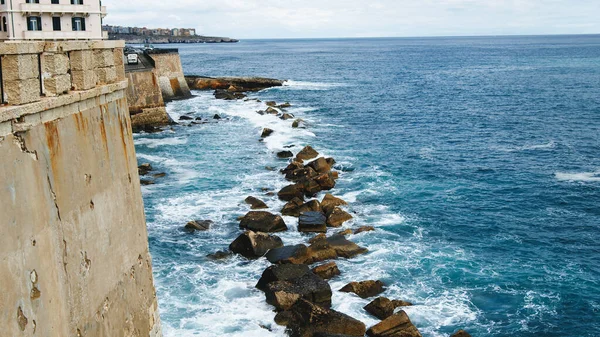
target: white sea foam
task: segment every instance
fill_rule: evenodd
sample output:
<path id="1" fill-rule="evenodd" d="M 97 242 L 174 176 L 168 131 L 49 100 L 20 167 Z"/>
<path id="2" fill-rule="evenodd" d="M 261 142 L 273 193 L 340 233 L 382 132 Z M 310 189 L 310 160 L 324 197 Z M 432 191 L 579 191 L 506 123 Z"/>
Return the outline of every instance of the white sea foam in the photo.
<path id="1" fill-rule="evenodd" d="M 600 182 L 600 170 L 595 172 L 570 173 L 559 172 L 555 173 L 555 178 L 561 181 L 578 182 Z"/>
<path id="2" fill-rule="evenodd" d="M 520 146 L 510 147 L 500 147 L 498 148 L 500 151 L 507 152 L 530 151 L 539 150 L 548 150 L 556 148 L 557 145 L 555 141 L 549 141 L 549 142 L 541 144 L 528 144 Z"/>
<path id="3" fill-rule="evenodd" d="M 141 145 L 145 146 L 149 148 L 156 148 L 162 146 L 184 145 L 189 141 L 183 137 L 172 137 L 170 138 L 139 138 L 135 139 L 135 145 Z"/>
<path id="4" fill-rule="evenodd" d="M 340 83 L 327 83 L 321 82 L 299 81 L 289 80 L 284 83 L 283 89 L 289 88 L 295 90 L 328 90 L 332 88 L 348 86 L 346 84 Z"/>

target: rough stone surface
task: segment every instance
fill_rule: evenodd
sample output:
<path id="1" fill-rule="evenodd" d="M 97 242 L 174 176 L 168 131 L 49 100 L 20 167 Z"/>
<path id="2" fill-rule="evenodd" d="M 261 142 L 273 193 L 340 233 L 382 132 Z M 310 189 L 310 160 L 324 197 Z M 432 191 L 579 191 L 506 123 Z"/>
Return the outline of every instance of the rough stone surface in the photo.
<path id="1" fill-rule="evenodd" d="M 267 268 L 263 273 L 256 286 L 256 288 L 264 291 L 269 283 L 277 281 L 284 281 L 296 278 L 300 278 L 310 271 L 309 266 L 302 264 L 282 264 L 280 265 L 273 265 Z"/>
<path id="2" fill-rule="evenodd" d="M 61 75 L 56 75 L 52 77 L 44 79 L 44 87 L 46 96 L 57 96 L 68 92 L 71 88 L 71 76 L 68 74 Z"/>
<path id="3" fill-rule="evenodd" d="M 304 264 L 308 257 L 308 247 L 302 244 L 291 246 L 286 246 L 279 248 L 270 250 L 266 255 L 268 261 L 274 264 Z"/>
<path id="4" fill-rule="evenodd" d="M 450 337 L 471 337 L 471 335 L 467 332 L 466 331 L 461 329 L 462 330 L 459 330 Z"/>
<path id="5" fill-rule="evenodd" d="M 87 90 L 95 87 L 97 82 L 96 72 L 93 70 L 72 70 L 71 73 L 72 88 L 79 91 L 83 90 Z"/>
<path id="6" fill-rule="evenodd" d="M 331 212 L 334 208 L 338 206 L 347 205 L 347 202 L 339 198 L 335 197 L 331 194 L 327 193 L 321 202 L 321 206 L 322 206 L 324 212 L 327 213 Z"/>
<path id="7" fill-rule="evenodd" d="M 421 337 L 421 335 L 417 328 L 413 325 L 408 316 L 404 311 L 400 311 L 400 312 L 391 316 L 367 330 L 367 336 L 372 337 Z"/>
<path id="8" fill-rule="evenodd" d="M 209 220 L 194 220 L 189 222 L 185 225 L 185 229 L 189 230 L 190 231 L 205 231 L 209 230 L 214 221 Z"/>
<path id="9" fill-rule="evenodd" d="M 293 216 L 297 217 L 300 213 L 299 208 L 303 205 L 303 201 L 296 197 L 291 200 L 285 204 L 281 211 L 282 215 L 289 216 Z"/>
<path id="10" fill-rule="evenodd" d="M 320 154 L 310 146 L 305 146 L 296 156 L 296 158 L 302 160 L 309 160 L 315 158 Z"/>
<path id="11" fill-rule="evenodd" d="M 378 297 L 363 308 L 372 315 L 382 320 L 383 320 L 389 317 L 393 314 L 395 307 L 392 301 L 385 297 Z"/>
<path id="12" fill-rule="evenodd" d="M 4 83 L 4 92 L 7 102 L 12 105 L 20 105 L 33 102 L 40 100 L 40 84 L 38 79 L 34 78 L 35 79 L 15 80 L 6 80 Z"/>
<path id="13" fill-rule="evenodd" d="M 240 223 L 240 228 L 248 229 L 254 231 L 264 232 L 266 233 L 286 231 L 288 229 L 284 221 L 280 216 L 264 211 L 251 211 L 246 214 L 242 219 Z"/>
<path id="14" fill-rule="evenodd" d="M 383 282 L 379 281 L 369 280 L 368 281 L 352 282 L 343 287 L 340 291 L 343 292 L 351 292 L 357 295 L 362 298 L 367 298 L 375 296 L 381 293 L 385 290 Z"/>
<path id="15" fill-rule="evenodd" d="M 308 233 L 310 232 L 315 233 L 325 233 L 327 230 L 326 219 L 323 213 L 319 212 L 310 211 L 306 212 L 300 213 L 298 225 L 298 231 Z"/>
<path id="16" fill-rule="evenodd" d="M 330 171 L 331 171 L 331 166 L 327 160 L 323 157 L 320 157 L 315 160 L 307 164 L 307 166 L 312 168 L 318 173 L 326 173 Z"/>
<path id="17" fill-rule="evenodd" d="M 117 79 L 117 75 L 116 70 L 114 66 L 110 67 L 98 68 L 95 68 L 95 72 L 97 83 L 98 84 L 106 84 L 115 82 Z"/>
<path id="18" fill-rule="evenodd" d="M 336 263 L 334 262 L 330 262 L 313 268 L 312 271 L 314 273 L 323 279 L 327 280 L 332 278 L 341 274 L 339 269 Z"/>
<path id="19" fill-rule="evenodd" d="M 247 231 L 234 240 L 230 245 L 229 248 L 233 253 L 239 254 L 247 258 L 258 258 L 263 256 L 271 249 L 283 247 L 283 243 L 280 237 L 259 232 Z"/>
<path id="20" fill-rule="evenodd" d="M 68 56 L 64 53 L 45 53 L 44 55 L 43 72 L 52 75 L 61 75 L 66 74 L 70 68 L 70 64 Z"/>
<path id="21" fill-rule="evenodd" d="M 340 227 L 342 226 L 344 222 L 351 220 L 353 218 L 351 215 L 340 208 L 339 207 L 335 207 L 327 216 L 327 225 L 331 227 Z"/>
<path id="22" fill-rule="evenodd" d="M 280 200 L 286 201 L 290 201 L 296 198 L 303 200 L 304 198 L 304 192 L 301 185 L 295 184 L 293 185 L 289 185 L 283 188 L 278 192 L 278 196 Z"/>
<path id="23" fill-rule="evenodd" d="M 339 334 L 349 336 L 355 336 L 360 337 L 364 336 L 366 328 L 363 323 L 349 316 L 331 309 L 327 309 L 300 298 L 289 311 L 292 313 L 288 315 L 287 325 L 290 336 L 307 337 L 311 337 L 321 333 L 333 335 Z"/>
<path id="24" fill-rule="evenodd" d="M 39 71 L 38 54 L 23 54 L 21 55 L 4 55 L 2 58 L 2 73 L 3 81 L 23 80 L 39 78 Z"/>
<path id="25" fill-rule="evenodd" d="M 271 282 L 266 285 L 265 294 L 267 303 L 275 306 L 277 310 L 288 310 L 301 298 L 309 301 L 323 307 L 328 308 L 331 306 L 331 299 L 332 293 L 331 288 L 328 283 L 310 271 L 299 277 L 295 278 L 290 278 L 286 280 Z"/>
<path id="26" fill-rule="evenodd" d="M 145 109 L 140 113 L 131 116 L 131 121 L 134 131 L 137 131 L 145 127 L 152 126 L 156 127 L 160 126 L 164 126 L 172 124 L 173 122 L 167 112 L 165 107 L 158 107 L 156 108 L 151 108 Z"/>
<path id="27" fill-rule="evenodd" d="M 257 198 L 250 196 L 246 198 L 245 201 L 247 204 L 251 205 L 251 209 L 268 209 L 268 206 L 261 200 Z"/>

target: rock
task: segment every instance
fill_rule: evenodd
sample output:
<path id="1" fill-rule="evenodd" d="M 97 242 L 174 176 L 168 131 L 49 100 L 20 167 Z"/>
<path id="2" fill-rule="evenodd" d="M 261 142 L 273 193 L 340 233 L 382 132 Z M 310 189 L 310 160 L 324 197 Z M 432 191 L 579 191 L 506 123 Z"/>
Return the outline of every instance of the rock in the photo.
<path id="1" fill-rule="evenodd" d="M 286 201 L 290 201 L 295 198 L 297 198 L 303 200 L 304 198 L 304 192 L 301 185 L 295 184 L 293 185 L 289 185 L 283 188 L 278 192 L 278 196 L 280 200 Z"/>
<path id="2" fill-rule="evenodd" d="M 226 89 L 232 86 L 241 91 L 257 91 L 272 87 L 282 86 L 285 81 L 274 79 L 251 77 L 238 77 L 216 78 L 197 76 L 185 76 L 185 79 L 190 89 L 195 90 L 207 90 Z M 259 102 L 261 100 L 255 100 Z"/>
<path id="3" fill-rule="evenodd" d="M 392 300 L 392 303 L 395 309 L 396 308 L 406 306 L 410 306 L 414 305 L 410 302 L 399 300 Z"/>
<path id="4" fill-rule="evenodd" d="M 162 172 L 161 173 L 157 173 L 152 175 L 152 177 L 157 178 L 162 178 L 166 176 L 166 173 Z"/>
<path id="5" fill-rule="evenodd" d="M 268 128 L 264 128 L 261 134 L 261 138 L 265 138 L 273 134 L 274 130 Z"/>
<path id="6" fill-rule="evenodd" d="M 276 168 L 269 166 L 267 166 L 264 168 L 268 171 L 275 171 L 276 169 Z"/>
<path id="7" fill-rule="evenodd" d="M 336 183 L 331 172 L 329 172 L 320 175 L 314 178 L 314 181 L 320 186 L 322 190 L 330 190 L 334 188 Z"/>
<path id="8" fill-rule="evenodd" d="M 360 337 L 364 336 L 366 328 L 363 323 L 349 316 L 331 309 L 327 309 L 310 302 L 303 299 L 299 299 L 290 310 L 291 314 L 287 314 L 287 327 L 291 336 L 306 337 L 311 337 L 320 334 L 355 336 Z"/>
<path id="9" fill-rule="evenodd" d="M 334 235 L 326 239 L 328 244 L 333 248 L 340 257 L 347 258 L 351 258 L 358 255 L 363 254 L 368 252 L 368 250 L 359 246 L 355 243 L 348 240 L 342 235 Z"/>
<path id="10" fill-rule="evenodd" d="M 302 160 L 309 160 L 315 158 L 320 154 L 316 151 L 310 146 L 305 146 L 296 156 L 296 158 Z"/>
<path id="11" fill-rule="evenodd" d="M 152 180 L 144 179 L 141 179 L 140 182 L 141 185 L 145 186 L 149 185 L 153 185 L 156 183 Z"/>
<path id="12" fill-rule="evenodd" d="M 464 330 L 460 329 L 462 330 L 459 330 L 450 337 L 471 337 L 471 335 Z"/>
<path id="13" fill-rule="evenodd" d="M 285 158 L 289 158 L 293 157 L 293 153 L 290 151 L 281 151 L 277 153 L 277 157 L 280 158 L 284 159 Z"/>
<path id="14" fill-rule="evenodd" d="M 288 113 L 284 113 L 280 118 L 280 119 L 285 120 L 293 119 L 294 117 L 293 115 Z"/>
<path id="15" fill-rule="evenodd" d="M 195 119 L 196 121 L 200 121 L 203 119 L 200 117 L 196 117 Z"/>
<path id="16" fill-rule="evenodd" d="M 352 230 L 350 229 L 346 229 L 337 233 L 338 235 L 342 235 L 344 236 L 353 234 Z"/>
<path id="17" fill-rule="evenodd" d="M 267 285 L 273 282 L 280 281 L 284 281 L 296 278 L 299 278 L 310 272 L 309 266 L 302 264 L 282 264 L 280 265 L 273 265 L 264 270 L 261 277 L 256 285 L 256 288 L 264 291 L 267 289 Z"/>
<path id="18" fill-rule="evenodd" d="M 271 249 L 283 247 L 283 243 L 280 237 L 258 232 L 247 231 L 234 240 L 229 247 L 230 250 L 235 253 L 250 259 L 258 258 L 263 256 Z"/>
<path id="19" fill-rule="evenodd" d="M 351 292 L 356 294 L 362 298 L 367 298 L 375 296 L 381 293 L 385 290 L 383 282 L 379 281 L 369 280 L 368 281 L 356 282 L 352 282 L 343 287 L 340 291 L 343 292 Z"/>
<path id="20" fill-rule="evenodd" d="M 148 163 L 144 163 L 138 166 L 138 172 L 140 176 L 146 175 L 147 174 L 154 169 L 150 166 L 152 165 Z"/>
<path id="21" fill-rule="evenodd" d="M 304 127 L 304 120 L 300 119 L 296 119 L 292 124 L 292 128 L 297 128 Z"/>
<path id="22" fill-rule="evenodd" d="M 332 176 L 334 180 L 340 179 L 339 178 L 339 172 L 335 171 L 331 171 Z"/>
<path id="23" fill-rule="evenodd" d="M 243 99 L 247 97 L 247 95 L 240 92 L 225 90 L 227 89 L 218 89 L 214 91 L 214 96 L 216 99 L 229 100 L 234 100 Z"/>
<path id="24" fill-rule="evenodd" d="M 286 108 L 290 108 L 292 106 L 289 102 L 285 102 L 285 103 L 279 105 L 278 107 L 281 108 L 285 109 Z"/>
<path id="25" fill-rule="evenodd" d="M 326 218 L 323 213 L 319 212 L 309 211 L 311 212 L 306 212 L 300 213 L 298 225 L 298 231 L 306 233 L 325 233 L 327 230 L 326 222 Z"/>
<path id="26" fill-rule="evenodd" d="M 367 312 L 381 320 L 384 320 L 389 317 L 393 315 L 395 307 L 392 301 L 385 297 L 378 297 L 365 306 L 364 308 Z"/>
<path id="27" fill-rule="evenodd" d="M 311 264 L 319 262 L 328 260 L 337 259 L 338 255 L 335 249 L 331 247 L 326 239 L 313 238 L 311 245 L 308 248 L 308 256 L 305 263 Z"/>
<path id="28" fill-rule="evenodd" d="M 320 157 L 315 160 L 307 164 L 307 166 L 312 168 L 318 173 L 326 173 L 330 171 L 331 171 L 331 166 L 324 157 Z"/>
<path id="29" fill-rule="evenodd" d="M 305 166 L 301 163 L 292 161 L 285 169 L 281 170 L 282 175 L 283 174 L 287 174 L 291 172 L 293 172 L 297 170 L 305 168 L 303 167 Z"/>
<path id="30" fill-rule="evenodd" d="M 213 221 L 209 220 L 194 220 L 189 222 L 185 225 L 185 229 L 192 232 L 195 231 L 206 231 L 210 229 L 210 227 L 213 223 Z"/>
<path id="31" fill-rule="evenodd" d="M 285 204 L 281 211 L 282 215 L 289 216 L 299 216 L 300 212 L 299 213 L 299 208 L 303 205 L 303 201 L 299 198 L 295 198 Z"/>
<path id="32" fill-rule="evenodd" d="M 353 218 L 351 215 L 340 208 L 339 207 L 335 207 L 327 216 L 327 225 L 333 227 L 340 227 L 345 222 L 352 219 Z"/>
<path id="33" fill-rule="evenodd" d="M 308 212 L 316 212 L 323 213 L 322 210 L 321 206 L 319 201 L 315 199 L 307 202 L 302 205 L 298 208 L 299 216 L 301 213 Z"/>
<path id="34" fill-rule="evenodd" d="M 285 177 L 286 179 L 294 182 L 298 182 L 304 179 L 311 179 L 317 176 L 318 174 L 311 167 L 307 167 L 307 168 L 302 167 L 302 168 L 287 172 Z"/>
<path id="35" fill-rule="evenodd" d="M 341 257 L 346 258 L 351 258 L 358 255 L 366 253 L 368 250 L 359 246 L 355 243 L 348 240 L 343 236 L 337 234 L 330 237 L 317 236 L 311 240 L 311 244 L 308 250 L 308 256 L 307 263 L 313 263 Z"/>
<path id="36" fill-rule="evenodd" d="M 276 232 L 286 231 L 288 229 L 284 221 L 280 216 L 264 211 L 250 211 L 243 217 L 240 223 L 240 228 L 255 231 L 267 233 Z"/>
<path id="37" fill-rule="evenodd" d="M 328 239 L 327 238 L 325 233 L 319 233 L 309 240 L 309 243 L 312 244 L 319 241 L 324 240 Z"/>
<path id="38" fill-rule="evenodd" d="M 404 311 L 400 311 L 400 312 L 389 317 L 372 327 L 366 332 L 368 337 L 422 337 L 420 333 L 410 320 L 408 316 Z"/>
<path id="39" fill-rule="evenodd" d="M 334 207 L 340 206 L 343 205 L 347 205 L 347 203 L 343 200 L 339 198 L 335 197 L 331 194 L 327 193 L 321 202 L 321 205 L 325 213 L 328 213 L 332 211 Z"/>
<path id="40" fill-rule="evenodd" d="M 246 203 L 250 205 L 251 205 L 251 209 L 268 209 L 268 206 L 261 200 L 257 198 L 250 196 L 248 196 L 245 200 Z"/>
<path id="41" fill-rule="evenodd" d="M 372 226 L 361 226 L 361 227 L 357 229 L 354 233 L 355 234 L 359 234 L 363 232 L 374 231 L 375 231 L 375 228 Z"/>
<path id="42" fill-rule="evenodd" d="M 268 261 L 274 264 L 303 264 L 307 260 L 308 256 L 308 247 L 302 244 L 291 246 L 286 246 L 270 250 L 266 255 Z"/>
<path id="43" fill-rule="evenodd" d="M 233 253 L 229 251 L 217 251 L 217 252 L 210 254 L 207 255 L 207 259 L 208 258 L 212 260 L 220 260 L 225 259 L 233 255 Z"/>
<path id="44" fill-rule="evenodd" d="M 213 119 L 218 120 L 222 119 L 222 117 L 220 115 L 216 114 L 213 116 Z"/>
<path id="45" fill-rule="evenodd" d="M 273 107 L 277 106 L 277 103 L 274 101 L 267 101 L 265 104 L 269 107 Z"/>
<path id="46" fill-rule="evenodd" d="M 265 111 L 268 115 L 269 114 L 277 115 L 279 112 L 278 110 L 272 107 L 268 107 Z"/>
<path id="47" fill-rule="evenodd" d="M 184 116 L 180 116 L 179 119 L 180 120 L 193 120 L 193 118 L 189 116 L 183 115 Z"/>
<path id="48" fill-rule="evenodd" d="M 310 198 L 315 197 L 317 193 L 319 193 L 322 189 L 322 188 L 314 178 L 303 178 L 296 184 L 299 184 L 305 196 Z"/>
<path id="49" fill-rule="evenodd" d="M 312 272 L 320 277 L 325 280 L 327 280 L 341 274 L 339 269 L 336 263 L 335 262 L 331 262 L 312 268 Z"/>
<path id="50" fill-rule="evenodd" d="M 255 112 L 260 115 L 265 115 L 265 111 L 264 110 L 260 110 Z"/>
<path id="51" fill-rule="evenodd" d="M 278 310 L 289 310 L 298 300 L 302 298 L 322 307 L 327 308 L 331 307 L 331 299 L 332 293 L 331 288 L 328 283 L 310 271 L 300 277 L 281 281 L 277 281 L 267 284 L 265 291 L 266 301 Z"/>

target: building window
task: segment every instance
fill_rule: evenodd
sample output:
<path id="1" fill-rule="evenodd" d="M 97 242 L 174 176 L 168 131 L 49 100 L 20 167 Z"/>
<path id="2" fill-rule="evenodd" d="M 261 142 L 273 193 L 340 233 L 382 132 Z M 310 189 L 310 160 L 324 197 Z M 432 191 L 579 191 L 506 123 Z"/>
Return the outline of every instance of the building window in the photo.
<path id="1" fill-rule="evenodd" d="M 71 0 L 71 4 L 78 5 L 83 5 L 83 0 Z"/>
<path id="2" fill-rule="evenodd" d="M 26 0 L 26 3 L 39 3 L 39 0 Z"/>
<path id="3" fill-rule="evenodd" d="M 81 17 L 73 17 L 72 20 L 72 30 L 75 31 L 85 31 L 85 18 Z"/>
<path id="4" fill-rule="evenodd" d="M 52 4 L 59 4 L 59 0 L 52 0 L 51 3 Z"/>
<path id="5" fill-rule="evenodd" d="M 41 17 L 37 16 L 31 16 L 27 18 L 27 22 L 28 30 L 31 31 L 40 31 L 42 30 Z"/>
<path id="6" fill-rule="evenodd" d="M 2 30 L 5 32 L 7 32 L 7 17 L 5 16 L 3 17 L 2 18 Z"/>
<path id="7" fill-rule="evenodd" d="M 5 0 L 0 0 L 0 4 L 3 5 L 5 4 Z"/>
<path id="8" fill-rule="evenodd" d="M 61 18 L 59 17 L 52 17 L 53 26 L 53 30 L 56 31 L 61 31 Z"/>

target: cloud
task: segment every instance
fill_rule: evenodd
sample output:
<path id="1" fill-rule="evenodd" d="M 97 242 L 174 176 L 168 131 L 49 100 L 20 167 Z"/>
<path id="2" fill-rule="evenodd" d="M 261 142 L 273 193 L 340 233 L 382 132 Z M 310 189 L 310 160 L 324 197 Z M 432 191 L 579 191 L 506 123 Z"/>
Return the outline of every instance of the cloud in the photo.
<path id="1" fill-rule="evenodd" d="M 600 28 L 596 16 L 600 11 L 600 1 L 594 0 L 378 0 L 365 1 L 347 0 L 230 0 L 222 2 L 189 0 L 166 1 L 162 0 L 104 0 L 103 4 L 108 7 L 109 15 L 105 20 L 107 24 L 169 28 L 178 27 L 196 28 L 200 34 L 247 38 L 347 37 L 364 36 L 431 36 L 456 35 L 539 34 L 600 33 Z"/>

